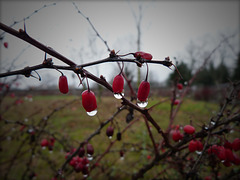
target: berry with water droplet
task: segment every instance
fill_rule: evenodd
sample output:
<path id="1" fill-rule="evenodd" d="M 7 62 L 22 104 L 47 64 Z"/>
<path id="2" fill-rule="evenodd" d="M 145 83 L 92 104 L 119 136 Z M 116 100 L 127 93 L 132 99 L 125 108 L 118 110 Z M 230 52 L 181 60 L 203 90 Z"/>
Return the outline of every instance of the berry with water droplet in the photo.
<path id="1" fill-rule="evenodd" d="M 110 138 L 112 138 L 114 132 L 114 128 L 111 126 L 109 126 L 106 131 L 106 135 Z"/>
<path id="2" fill-rule="evenodd" d="M 124 86 L 124 79 L 122 75 L 120 74 L 119 74 L 116 76 L 115 77 L 113 81 L 112 88 L 114 93 L 118 94 L 122 93 Z"/>
<path id="3" fill-rule="evenodd" d="M 172 133 L 172 139 L 176 142 L 180 140 L 182 140 L 183 136 L 180 132 L 179 130 L 174 130 Z"/>
<path id="4" fill-rule="evenodd" d="M 144 102 L 147 100 L 150 90 L 150 83 L 148 81 L 144 80 L 145 81 L 142 81 L 138 89 L 138 92 L 137 97 L 139 101 Z"/>
<path id="5" fill-rule="evenodd" d="M 96 98 L 94 92 L 93 92 L 90 90 L 85 90 L 82 94 L 82 104 L 84 108 L 87 112 L 90 112 L 96 110 L 97 108 Z"/>
<path id="6" fill-rule="evenodd" d="M 186 125 L 186 127 L 185 125 L 183 129 L 185 133 L 189 134 L 193 134 L 195 132 L 195 128 L 194 127 L 190 125 Z"/>
<path id="7" fill-rule="evenodd" d="M 60 92 L 64 94 L 68 93 L 68 86 L 67 77 L 65 75 L 61 75 L 59 78 L 59 88 Z"/>
<path id="8" fill-rule="evenodd" d="M 47 147 L 49 143 L 47 139 L 43 139 L 41 142 L 41 147 Z"/>
<path id="9" fill-rule="evenodd" d="M 152 59 L 152 55 L 150 53 L 146 53 L 141 51 L 136 52 L 134 53 L 134 57 L 136 58 L 140 57 L 144 59 L 151 60 Z"/>
<path id="10" fill-rule="evenodd" d="M 87 146 L 87 154 L 92 155 L 94 154 L 94 149 L 92 145 L 88 143 Z"/>

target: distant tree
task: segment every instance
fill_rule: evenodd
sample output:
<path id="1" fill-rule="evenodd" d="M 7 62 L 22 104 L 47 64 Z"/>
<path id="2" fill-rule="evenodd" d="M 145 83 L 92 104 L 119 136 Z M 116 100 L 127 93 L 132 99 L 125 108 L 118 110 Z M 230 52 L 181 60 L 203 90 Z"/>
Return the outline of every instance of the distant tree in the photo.
<path id="1" fill-rule="evenodd" d="M 178 71 L 182 73 L 181 74 L 183 78 L 184 79 L 182 79 L 178 82 L 183 83 L 186 81 L 190 80 L 190 79 L 192 76 L 192 71 L 188 66 L 186 63 L 182 62 L 180 62 L 178 66 L 177 64 Z M 167 80 L 167 84 L 169 85 L 176 79 L 174 78 L 179 78 L 179 76 L 177 72 L 175 70 L 174 72 L 170 74 Z"/>
<path id="2" fill-rule="evenodd" d="M 238 56 L 235 67 L 234 72 L 233 70 L 232 80 L 240 80 L 240 54 L 239 52 Z"/>

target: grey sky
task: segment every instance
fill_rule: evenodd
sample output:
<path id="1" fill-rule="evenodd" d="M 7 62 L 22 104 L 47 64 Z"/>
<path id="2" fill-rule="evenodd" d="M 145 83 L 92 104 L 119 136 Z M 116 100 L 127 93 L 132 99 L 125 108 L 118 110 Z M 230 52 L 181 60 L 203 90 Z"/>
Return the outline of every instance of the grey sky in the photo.
<path id="1" fill-rule="evenodd" d="M 154 59 L 163 59 L 168 55 L 173 61 L 173 57 L 182 56 L 186 53 L 186 47 L 192 41 L 200 44 L 206 41 L 209 52 L 221 41 L 219 34 L 229 35 L 238 32 L 239 34 L 239 1 L 225 0 L 227 1 L 119 1 L 76 1 L 78 8 L 87 16 L 88 16 L 98 31 L 107 42 L 111 49 L 120 50 L 120 53 L 133 52 L 137 50 L 136 40 L 137 36 L 136 24 L 132 11 L 138 15 L 138 6 L 142 5 L 143 18 L 142 21 L 142 39 L 141 50 L 152 53 Z M 92 61 L 107 57 L 108 53 L 106 48 L 102 42 L 97 38 L 88 23 L 76 10 L 70 1 L 59 1 L 56 6 L 52 6 L 44 9 L 39 12 L 26 21 L 27 31 L 29 35 L 43 43 L 53 48 L 77 63 Z M 18 21 L 29 15 L 35 10 L 40 8 L 45 4 L 50 4 L 54 1 L 1 1 L 1 22 L 8 25 L 12 24 L 14 20 Z M 28 44 L 6 33 L 3 42 L 9 42 L 9 48 L 5 49 L 1 44 L 1 57 L 2 65 L 6 65 L 20 53 Z M 34 47 L 30 46 L 21 56 L 15 64 L 17 68 L 22 68 L 28 65 L 35 65 L 41 63 L 43 59 L 44 53 Z M 91 67 L 89 70 L 96 74 L 102 74 L 110 81 L 114 75 L 116 64 L 111 63 L 107 64 L 99 65 L 99 72 L 96 71 L 97 67 Z M 24 79 L 23 84 L 31 84 L 34 86 L 42 85 L 48 81 L 57 84 L 58 72 L 48 71 L 52 76 L 44 76 L 45 71 L 38 71 L 42 76 L 44 82 L 39 82 L 35 80 Z M 159 66 L 151 66 L 150 69 L 156 80 L 161 81 L 165 80 L 171 71 L 165 67 Z M 16 29 L 23 28 L 23 23 L 20 23 L 13 27 Z M 236 40 L 234 48 L 239 49 L 239 41 Z M 78 84 L 70 79 L 70 83 L 76 87 Z M 59 61 L 54 59 L 55 64 L 63 64 Z M 89 39 L 93 42 L 92 46 L 89 45 Z"/>

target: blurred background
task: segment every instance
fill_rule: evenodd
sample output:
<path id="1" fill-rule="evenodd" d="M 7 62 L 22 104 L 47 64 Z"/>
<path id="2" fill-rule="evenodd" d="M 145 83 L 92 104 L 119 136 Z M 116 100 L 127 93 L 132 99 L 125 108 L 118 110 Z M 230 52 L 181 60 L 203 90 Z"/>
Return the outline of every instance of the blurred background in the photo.
<path id="1" fill-rule="evenodd" d="M 178 67 L 183 77 L 182 84 L 186 83 L 209 55 L 219 44 L 225 38 L 232 36 L 225 42 L 214 52 L 194 84 L 199 86 L 220 87 L 231 79 L 239 79 L 239 38 L 240 26 L 239 11 L 240 5 L 239 1 L 125 1 L 76 1 L 75 4 L 84 15 L 90 18 L 90 20 L 104 40 L 108 43 L 109 47 L 120 54 L 135 52 L 139 50 L 151 53 L 156 60 L 163 60 L 168 56 Z M 109 53 L 105 45 L 97 36 L 93 29 L 88 22 L 78 11 L 73 3 L 68 1 L 61 1 L 57 2 L 49 1 L 6 1 L 0 0 L 1 14 L 1 22 L 12 27 L 17 30 L 24 27 L 24 17 L 25 19 L 26 31 L 32 37 L 44 44 L 51 47 L 76 63 L 80 64 L 95 61 L 108 57 Z M 1 45 L 0 71 L 5 72 L 39 64 L 43 61 L 45 53 L 13 36 L 0 31 Z M 58 78 L 60 73 L 54 70 L 39 70 L 42 81 L 32 78 L 19 77 L 12 86 L 12 88 L 25 90 L 54 89 L 58 88 Z M 174 71 L 160 65 L 149 64 L 150 69 L 149 78 L 152 88 L 168 87 L 174 79 Z M 98 76 L 103 75 L 110 83 L 119 70 L 116 63 L 105 63 L 98 65 L 89 67 L 86 69 Z M 139 69 L 135 64 L 129 64 L 125 66 L 125 72 L 133 82 L 133 86 L 137 87 L 138 83 L 146 76 L 146 65 Z M 76 75 L 71 72 L 64 72 L 68 77 L 70 90 L 74 90 L 79 89 L 79 81 Z M 7 82 L 15 79 L 15 77 L 9 77 L 5 79 L 1 78 L 1 81 Z M 53 58 L 54 64 L 64 65 L 57 59 Z M 92 87 L 96 87 L 95 83 L 90 82 Z M 9 44 L 7 48 L 3 45 L 5 43 Z"/>

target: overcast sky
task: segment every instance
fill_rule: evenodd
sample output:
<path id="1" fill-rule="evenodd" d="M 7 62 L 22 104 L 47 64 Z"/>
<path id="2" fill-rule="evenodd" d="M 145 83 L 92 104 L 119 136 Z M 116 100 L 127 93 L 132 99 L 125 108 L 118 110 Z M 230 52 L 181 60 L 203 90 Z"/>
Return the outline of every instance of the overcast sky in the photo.
<path id="1" fill-rule="evenodd" d="M 220 34 L 229 35 L 235 33 L 239 33 L 239 13 L 240 5 L 239 1 L 233 1 L 229 0 L 221 1 L 126 1 L 121 1 L 74 1 L 78 7 L 91 21 L 111 49 L 120 50 L 119 54 L 130 52 L 135 52 L 137 49 L 137 39 L 136 20 L 133 14 L 139 17 L 139 5 L 142 5 L 142 19 L 141 28 L 142 32 L 141 41 L 141 50 L 151 53 L 154 59 L 163 60 L 167 55 L 174 61 L 173 57 L 179 57 L 184 59 L 187 49 L 191 41 L 210 51 L 222 40 Z M 107 57 L 109 53 L 102 42 L 95 34 L 88 22 L 80 15 L 70 1 L 57 1 L 55 6 L 50 6 L 41 10 L 26 20 L 26 28 L 28 34 L 42 43 L 51 47 L 65 56 L 71 59 L 78 64 L 98 60 Z M 6 33 L 1 44 L 1 72 L 4 72 L 15 58 L 25 49 L 26 49 L 17 60 L 14 64 L 14 69 L 19 69 L 24 67 L 38 64 L 43 61 L 44 53 L 36 48 Z M 7 25 L 11 25 L 15 21 L 19 21 L 44 5 L 48 5 L 53 3 L 53 1 L 1 1 L 1 22 Z M 22 79 L 22 87 L 30 84 L 33 86 L 44 86 L 47 82 L 57 86 L 59 72 L 52 70 L 40 70 L 39 72 L 43 80 L 42 82 L 32 79 Z M 109 81 L 117 74 L 116 69 L 116 64 L 110 63 L 88 68 L 93 74 L 104 75 Z M 164 81 L 171 71 L 165 67 L 158 65 L 150 65 L 151 78 L 160 82 Z M 235 39 L 230 41 L 234 46 L 236 52 L 239 48 L 239 39 Z M 73 81 L 70 75 L 66 72 L 69 77 L 69 83 L 76 87 L 76 77 Z M 15 29 L 23 28 L 22 22 L 12 27 Z M 10 46 L 6 49 L 3 45 L 3 42 L 8 42 Z M 60 61 L 54 58 L 54 64 L 62 64 Z M 137 67 L 131 66 L 134 72 Z M 235 37 L 239 38 L 239 34 Z"/>

